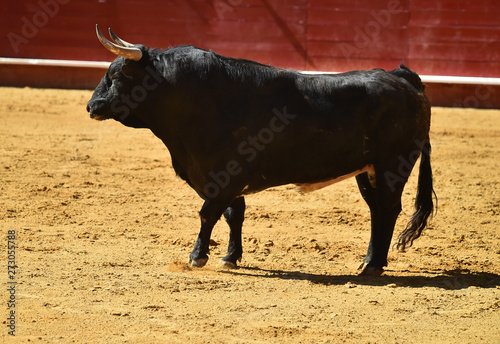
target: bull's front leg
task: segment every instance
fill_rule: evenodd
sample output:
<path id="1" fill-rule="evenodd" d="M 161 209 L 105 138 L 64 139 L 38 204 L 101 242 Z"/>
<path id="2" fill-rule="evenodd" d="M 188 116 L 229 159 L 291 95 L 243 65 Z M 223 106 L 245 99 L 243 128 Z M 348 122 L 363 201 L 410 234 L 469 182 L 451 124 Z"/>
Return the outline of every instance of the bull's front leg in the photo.
<path id="1" fill-rule="evenodd" d="M 200 212 L 201 228 L 196 242 L 194 248 L 189 257 L 189 264 L 193 267 L 203 267 L 207 263 L 208 259 L 210 239 L 213 228 L 227 206 L 223 205 L 219 202 L 208 200 L 206 200 Z"/>

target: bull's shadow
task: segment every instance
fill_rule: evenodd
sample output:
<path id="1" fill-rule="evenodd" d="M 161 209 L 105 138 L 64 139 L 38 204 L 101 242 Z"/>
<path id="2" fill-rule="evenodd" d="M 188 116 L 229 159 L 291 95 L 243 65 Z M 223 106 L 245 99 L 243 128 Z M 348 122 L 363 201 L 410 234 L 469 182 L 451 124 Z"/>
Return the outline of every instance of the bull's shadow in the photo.
<path id="1" fill-rule="evenodd" d="M 348 283 L 360 285 L 380 286 L 393 285 L 400 287 L 410 287 L 414 288 L 433 287 L 451 290 L 455 290 L 464 289 L 469 287 L 492 288 L 497 288 L 500 284 L 500 275 L 494 273 L 473 271 L 465 269 L 425 271 L 414 272 L 410 271 L 401 271 L 406 276 L 391 276 L 391 270 L 386 270 L 385 274 L 377 277 L 371 276 L 345 275 L 328 275 L 290 271 L 265 269 L 257 267 L 248 266 L 246 267 L 241 267 L 236 270 L 231 270 L 226 272 L 236 275 L 247 276 L 259 278 L 268 278 L 288 280 L 306 280 L 315 284 L 330 285 L 344 285 Z"/>

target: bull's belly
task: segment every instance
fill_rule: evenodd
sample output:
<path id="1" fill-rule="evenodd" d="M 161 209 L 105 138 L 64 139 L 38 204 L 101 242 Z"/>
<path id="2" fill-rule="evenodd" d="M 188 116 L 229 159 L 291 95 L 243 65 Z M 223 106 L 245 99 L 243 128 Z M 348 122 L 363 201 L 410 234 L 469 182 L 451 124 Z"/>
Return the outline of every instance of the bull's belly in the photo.
<path id="1" fill-rule="evenodd" d="M 353 177 L 362 173 L 368 173 L 368 175 L 370 182 L 373 187 L 376 187 L 376 182 L 374 165 L 368 164 L 361 169 L 357 170 L 345 175 L 329 180 L 321 182 L 315 183 L 296 183 L 295 185 L 299 186 L 302 192 L 311 192 L 331 185 L 352 177 Z"/>

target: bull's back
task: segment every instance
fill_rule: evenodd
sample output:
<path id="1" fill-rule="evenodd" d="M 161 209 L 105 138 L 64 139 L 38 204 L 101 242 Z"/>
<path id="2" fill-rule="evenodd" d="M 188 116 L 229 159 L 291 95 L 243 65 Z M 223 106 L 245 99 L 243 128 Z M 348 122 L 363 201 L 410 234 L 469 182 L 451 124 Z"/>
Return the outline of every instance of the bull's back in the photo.
<path id="1" fill-rule="evenodd" d="M 301 98 L 291 102 L 286 109 L 296 116 L 283 130 L 273 136 L 253 162 L 265 180 L 276 180 L 302 184 L 318 183 L 353 175 L 367 170 L 381 154 L 397 154 L 397 146 L 410 146 L 413 140 L 419 139 L 426 131 L 419 123 L 426 117 L 425 106 L 422 102 L 420 91 L 409 82 L 389 72 L 376 70 L 355 72 L 330 76 L 305 77 L 295 83 Z"/>

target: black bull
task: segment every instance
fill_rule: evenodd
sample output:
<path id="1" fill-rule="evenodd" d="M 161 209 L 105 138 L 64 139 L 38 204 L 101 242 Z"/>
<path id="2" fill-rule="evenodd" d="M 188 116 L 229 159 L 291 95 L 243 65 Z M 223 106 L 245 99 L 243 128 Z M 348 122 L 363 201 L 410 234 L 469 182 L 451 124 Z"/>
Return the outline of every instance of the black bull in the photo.
<path id="1" fill-rule="evenodd" d="M 98 37 L 107 49 L 118 55 L 97 87 L 87 107 L 90 117 L 100 120 L 112 118 L 130 127 L 149 128 L 169 148 L 175 172 L 205 200 L 200 212 L 201 230 L 189 259 L 191 266 L 203 267 L 208 259 L 210 236 L 215 224 L 223 213 L 230 228 L 228 251 L 222 262 L 226 267 L 235 267 L 243 253 L 241 235 L 245 206 L 244 196 L 270 187 L 292 183 L 311 191 L 355 175 L 361 193 L 371 211 L 371 237 L 362 273 L 379 275 L 387 264 L 387 257 L 396 220 L 401 210 L 401 197 L 404 186 L 417 159 L 421 155 L 415 212 L 396 243 L 401 251 L 419 237 L 433 211 L 433 195 L 429 137 L 430 119 L 430 105 L 424 93 L 424 86 L 417 74 L 403 66 L 391 71 L 379 70 L 355 71 L 333 75 L 309 75 L 259 64 L 251 61 L 229 58 L 189 46 L 158 50 L 124 42 L 110 32 L 116 44 L 105 39 L 98 29 Z"/>

